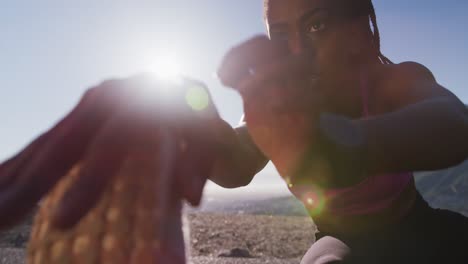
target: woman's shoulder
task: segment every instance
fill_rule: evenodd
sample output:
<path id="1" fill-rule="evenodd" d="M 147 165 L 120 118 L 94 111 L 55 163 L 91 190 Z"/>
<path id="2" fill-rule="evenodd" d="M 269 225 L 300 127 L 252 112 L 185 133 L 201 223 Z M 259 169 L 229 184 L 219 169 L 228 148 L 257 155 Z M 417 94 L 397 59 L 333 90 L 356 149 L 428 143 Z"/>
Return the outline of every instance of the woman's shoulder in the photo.
<path id="1" fill-rule="evenodd" d="M 417 62 L 410 61 L 406 61 L 396 64 L 391 64 L 383 65 L 377 69 L 376 74 L 377 74 L 377 78 L 380 84 L 393 84 L 411 82 L 421 80 L 435 80 L 435 79 L 431 71 L 425 66 Z"/>
<path id="2" fill-rule="evenodd" d="M 408 61 L 396 64 L 385 65 L 387 69 L 386 71 L 388 75 L 387 76 L 389 81 L 393 80 L 402 81 L 412 80 L 425 79 L 434 79 L 432 72 L 425 66 L 419 63 L 411 61 Z"/>
<path id="3" fill-rule="evenodd" d="M 406 96 L 412 93 L 411 90 L 416 88 L 424 83 L 431 82 L 435 82 L 434 74 L 425 66 L 419 63 L 411 61 L 407 61 L 402 63 L 394 64 L 382 65 L 376 69 L 375 76 L 375 81 L 374 92 L 377 98 L 386 101 L 391 109 L 392 102 L 399 102 Z"/>

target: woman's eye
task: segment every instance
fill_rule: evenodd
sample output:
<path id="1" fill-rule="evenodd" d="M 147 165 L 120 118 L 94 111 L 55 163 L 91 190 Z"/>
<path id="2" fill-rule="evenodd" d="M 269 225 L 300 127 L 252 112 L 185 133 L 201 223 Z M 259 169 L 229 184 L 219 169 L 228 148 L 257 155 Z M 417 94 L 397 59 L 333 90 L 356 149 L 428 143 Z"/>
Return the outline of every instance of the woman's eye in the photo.
<path id="1" fill-rule="evenodd" d="M 309 33 L 313 33 L 321 31 L 325 29 L 326 27 L 325 23 L 321 21 L 317 21 L 310 24 L 308 30 Z"/>

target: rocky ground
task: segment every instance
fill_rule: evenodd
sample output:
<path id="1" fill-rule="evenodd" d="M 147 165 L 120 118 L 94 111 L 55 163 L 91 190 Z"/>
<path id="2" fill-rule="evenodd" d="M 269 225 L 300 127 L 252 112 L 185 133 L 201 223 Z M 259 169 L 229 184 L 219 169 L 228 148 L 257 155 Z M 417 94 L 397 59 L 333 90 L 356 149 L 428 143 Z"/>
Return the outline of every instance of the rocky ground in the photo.
<path id="1" fill-rule="evenodd" d="M 307 250 L 314 240 L 314 232 L 315 228 L 311 220 L 307 217 L 256 215 L 215 213 L 192 213 L 188 215 L 191 229 L 190 237 L 192 261 L 195 264 L 236 264 L 240 263 L 253 264 L 267 263 L 276 264 L 296 264 L 300 262 L 300 258 Z M 30 228 L 30 219 L 23 224 L 0 235 L 0 264 L 17 264 L 24 263 L 24 250 L 26 246 Z"/>

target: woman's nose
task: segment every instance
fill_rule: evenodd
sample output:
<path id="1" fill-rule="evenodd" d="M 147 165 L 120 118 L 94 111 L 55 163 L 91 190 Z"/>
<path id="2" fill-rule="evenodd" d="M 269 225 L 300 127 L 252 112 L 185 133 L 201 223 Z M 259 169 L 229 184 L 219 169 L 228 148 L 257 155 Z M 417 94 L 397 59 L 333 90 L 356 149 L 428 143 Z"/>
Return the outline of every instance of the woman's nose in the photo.
<path id="1" fill-rule="evenodd" d="M 306 47 L 305 48 L 305 43 L 304 38 L 300 32 L 293 32 L 295 33 L 291 35 L 289 41 L 289 49 L 292 54 L 297 55 L 303 53 Z"/>

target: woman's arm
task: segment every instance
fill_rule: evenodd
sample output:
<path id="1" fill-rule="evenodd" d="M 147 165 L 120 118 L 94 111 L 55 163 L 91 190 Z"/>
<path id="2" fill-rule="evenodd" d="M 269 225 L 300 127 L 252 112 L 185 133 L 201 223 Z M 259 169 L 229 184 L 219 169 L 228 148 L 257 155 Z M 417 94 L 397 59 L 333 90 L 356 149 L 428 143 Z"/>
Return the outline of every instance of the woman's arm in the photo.
<path id="1" fill-rule="evenodd" d="M 414 171 L 422 171 L 442 169 L 456 165 L 468 158 L 468 111 L 465 105 L 452 93 L 438 84 L 430 72 L 424 67 L 415 63 L 406 63 L 394 66 L 393 73 L 388 76 L 388 82 L 378 96 L 383 97 L 393 106 L 388 113 L 365 119 L 351 120 L 344 117 L 328 114 L 322 114 L 319 124 L 322 146 L 321 150 L 335 169 L 335 179 L 346 185 L 354 184 L 362 180 L 365 176 L 381 173 L 392 173 Z"/>
<path id="2" fill-rule="evenodd" d="M 229 124 L 224 123 L 223 135 L 221 137 L 223 140 L 223 149 L 220 156 L 215 163 L 210 179 L 217 184 L 225 188 L 235 188 L 248 185 L 256 174 L 265 167 L 268 162 L 268 160 L 255 145 L 252 141 L 245 125 L 234 129 Z"/>
<path id="3" fill-rule="evenodd" d="M 362 129 L 367 136 L 367 169 L 369 173 L 436 170 L 454 166 L 468 158 L 468 116 L 466 107 L 454 97 L 448 96 L 439 96 L 406 107 L 398 111 L 370 119 L 356 121 L 357 125 Z"/>
<path id="4" fill-rule="evenodd" d="M 436 79 L 428 69 L 417 63 L 408 62 L 397 65 L 393 65 L 384 84 L 383 94 L 389 101 L 395 111 L 367 120 L 361 120 L 357 122 L 367 135 L 369 164 L 368 168 L 370 172 L 438 170 L 453 166 L 464 161 L 468 156 L 468 112 L 466 106 L 452 93 L 437 83 Z"/>

